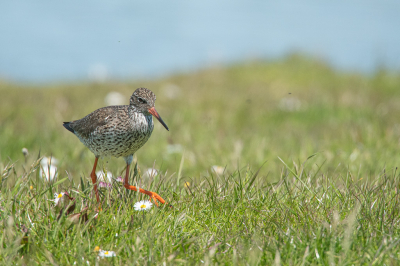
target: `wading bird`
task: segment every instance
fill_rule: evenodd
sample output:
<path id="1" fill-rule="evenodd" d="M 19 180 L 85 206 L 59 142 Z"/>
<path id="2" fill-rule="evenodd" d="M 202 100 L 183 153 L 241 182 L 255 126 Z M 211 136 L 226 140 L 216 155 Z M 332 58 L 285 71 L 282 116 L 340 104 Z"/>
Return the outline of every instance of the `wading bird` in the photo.
<path id="1" fill-rule="evenodd" d="M 108 156 L 123 157 L 127 165 L 124 183 L 125 188 L 149 195 L 158 206 L 157 200 L 164 204 L 165 200 L 156 193 L 129 185 L 128 180 L 130 166 L 133 158 L 133 154 L 145 144 L 151 135 L 154 127 L 152 115 L 169 131 L 167 126 L 159 115 L 154 106 L 156 98 L 155 94 L 147 88 L 137 88 L 130 98 L 130 105 L 110 106 L 98 109 L 81 119 L 69 122 L 64 122 L 63 125 L 66 129 L 75 134 L 79 139 L 95 156 L 95 160 L 91 176 L 97 201 L 100 202 L 97 186 L 97 177 L 95 173 L 99 156 Z"/>

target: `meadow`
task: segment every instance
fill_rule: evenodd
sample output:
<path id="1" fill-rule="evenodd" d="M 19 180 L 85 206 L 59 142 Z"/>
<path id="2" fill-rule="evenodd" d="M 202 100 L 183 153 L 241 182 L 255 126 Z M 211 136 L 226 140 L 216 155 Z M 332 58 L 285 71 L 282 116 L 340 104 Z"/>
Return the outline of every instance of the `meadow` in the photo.
<path id="1" fill-rule="evenodd" d="M 369 75 L 352 72 L 341 72 L 318 60 L 294 55 L 274 61 L 255 61 L 227 66 L 218 66 L 190 73 L 183 73 L 151 80 L 63 83 L 32 85 L 0 81 L 0 264 L 5 265 L 301 265 L 400 265 L 400 259 L 400 180 L 398 171 L 400 144 L 400 73 L 381 69 Z M 110 91 L 122 93 L 127 104 L 132 93 L 137 87 L 147 87 L 157 94 L 156 109 L 171 130 L 167 132 L 157 120 L 151 139 L 135 154 L 130 183 L 158 193 L 171 205 L 153 206 L 149 211 L 135 211 L 133 204 L 148 197 L 125 189 L 116 179 L 124 173 L 125 162 L 120 158 L 102 158 L 97 169 L 112 173 L 112 188 L 101 188 L 102 209 L 99 213 L 89 175 L 95 158 L 77 138 L 62 126 L 62 122 L 81 118 L 96 109 L 105 106 L 105 98 Z M 45 181 L 40 174 L 42 156 L 57 158 L 58 177 L 52 181 Z M 55 206 L 54 193 L 68 192 L 72 199 Z M 99 257 L 99 250 L 116 252 L 114 257 Z M 148 169 L 157 169 L 157 174 L 149 174 Z M 24 147 L 30 154 L 21 153 Z"/>

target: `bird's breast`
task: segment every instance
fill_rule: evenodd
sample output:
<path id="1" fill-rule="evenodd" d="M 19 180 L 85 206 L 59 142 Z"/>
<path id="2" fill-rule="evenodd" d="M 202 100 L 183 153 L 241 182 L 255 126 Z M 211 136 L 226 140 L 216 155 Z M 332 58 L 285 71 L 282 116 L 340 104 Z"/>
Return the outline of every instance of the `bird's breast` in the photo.
<path id="1" fill-rule="evenodd" d="M 152 132 L 154 127 L 153 120 L 151 115 L 148 116 L 141 113 L 137 113 L 135 112 L 132 114 L 130 114 L 130 128 L 133 133 L 146 134 L 144 135 L 151 134 Z"/>
<path id="2" fill-rule="evenodd" d="M 146 116 L 140 113 L 134 113 L 129 115 L 129 117 L 124 116 L 114 117 L 112 121 L 103 126 L 99 127 L 91 134 L 89 138 L 80 138 L 83 143 L 96 155 L 105 156 L 114 156 L 116 157 L 132 155 L 145 144 L 151 135 L 154 127 L 152 116 Z"/>

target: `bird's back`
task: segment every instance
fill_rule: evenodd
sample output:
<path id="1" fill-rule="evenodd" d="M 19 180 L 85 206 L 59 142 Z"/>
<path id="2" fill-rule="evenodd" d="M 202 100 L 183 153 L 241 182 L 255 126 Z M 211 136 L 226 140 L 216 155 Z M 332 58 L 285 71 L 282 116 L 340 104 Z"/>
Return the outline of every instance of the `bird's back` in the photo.
<path id="1" fill-rule="evenodd" d="M 66 123 L 64 123 L 64 127 L 75 134 L 81 141 L 86 146 L 97 156 L 113 156 L 117 157 L 130 155 L 134 153 L 146 143 L 152 132 L 153 128 L 153 121 L 151 116 L 146 116 L 142 113 L 130 109 L 128 105 L 123 105 L 119 106 L 110 106 L 98 109 L 81 119 Z"/>

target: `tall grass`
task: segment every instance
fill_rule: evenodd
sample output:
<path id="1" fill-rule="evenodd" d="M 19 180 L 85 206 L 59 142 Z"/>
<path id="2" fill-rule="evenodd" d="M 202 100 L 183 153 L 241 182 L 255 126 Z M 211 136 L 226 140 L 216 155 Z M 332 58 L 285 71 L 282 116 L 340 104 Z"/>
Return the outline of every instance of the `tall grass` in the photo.
<path id="1" fill-rule="evenodd" d="M 211 175 L 199 183 L 193 183 L 186 187 L 178 186 L 175 179 L 161 174 L 152 181 L 143 181 L 141 186 L 156 190 L 162 195 L 170 195 L 172 208 L 166 205 L 146 212 L 138 212 L 133 209 L 133 204 L 144 196 L 127 191 L 120 183 L 114 181 L 112 189 L 102 189 L 102 210 L 96 218 L 98 206 L 92 194 L 92 187 L 88 179 L 77 182 L 64 179 L 54 182 L 43 182 L 35 171 L 22 176 L 14 176 L 19 180 L 13 188 L 1 187 L 1 213 L 2 217 L 0 258 L 2 264 L 61 264 L 65 265 L 80 264 L 128 264 L 142 265 L 147 264 L 206 264 L 270 265 L 274 263 L 287 265 L 324 264 L 398 264 L 399 224 L 399 175 L 395 171 L 385 172 L 366 183 L 351 172 L 328 175 L 310 172 L 311 159 L 301 167 L 289 166 L 284 168 L 277 183 L 271 183 L 246 167 L 229 174 Z M 88 206 L 87 210 L 75 222 L 72 214 L 66 215 L 66 210 L 73 202 L 66 202 L 64 209 L 54 207 L 51 201 L 55 192 L 67 191 L 75 200 L 75 216 Z M 103 259 L 97 258 L 95 247 L 116 251 L 117 257 Z M 11 165 L 11 170 L 2 174 L 3 179 L 12 177 L 14 171 Z"/>
<path id="2" fill-rule="evenodd" d="M 293 56 L 277 62 L 257 62 L 223 68 L 215 68 L 191 74 L 178 75 L 154 81 L 114 82 L 102 84 L 50 85 L 43 88 L 18 86 L 6 83 L 0 84 L 0 172 L 2 180 L 0 192 L 0 260 L 2 264 L 49 265 L 108 265 L 212 264 L 241 265 L 348 265 L 356 264 L 399 265 L 399 174 L 397 170 L 400 130 L 397 119 L 400 113 L 400 75 L 382 70 L 371 76 L 339 73 L 320 62 Z M 98 168 L 113 173 L 112 189 L 101 189 L 102 209 L 98 214 L 89 173 L 94 160 L 93 155 L 70 133 L 62 127 L 62 122 L 77 119 L 104 105 L 104 96 L 111 90 L 120 91 L 128 99 L 133 90 L 144 85 L 157 94 L 156 108 L 170 128 L 170 133 L 157 124 L 150 140 L 135 156 L 136 171 L 131 171 L 130 183 L 158 193 L 174 207 L 156 206 L 146 212 L 135 211 L 132 204 L 147 197 L 127 190 L 114 178 L 124 174 L 124 160 L 104 157 Z M 59 159 L 57 179 L 47 182 L 39 175 L 40 157 L 51 155 Z M 67 192 L 74 200 L 65 200 L 62 206 L 54 206 L 54 192 Z M 99 259 L 96 247 L 117 252 L 115 257 Z M 154 166 L 159 172 L 154 176 L 146 174 L 146 169 Z M 21 151 L 24 146 L 31 153 L 25 158 Z M 225 171 L 210 169 L 214 166 Z"/>

